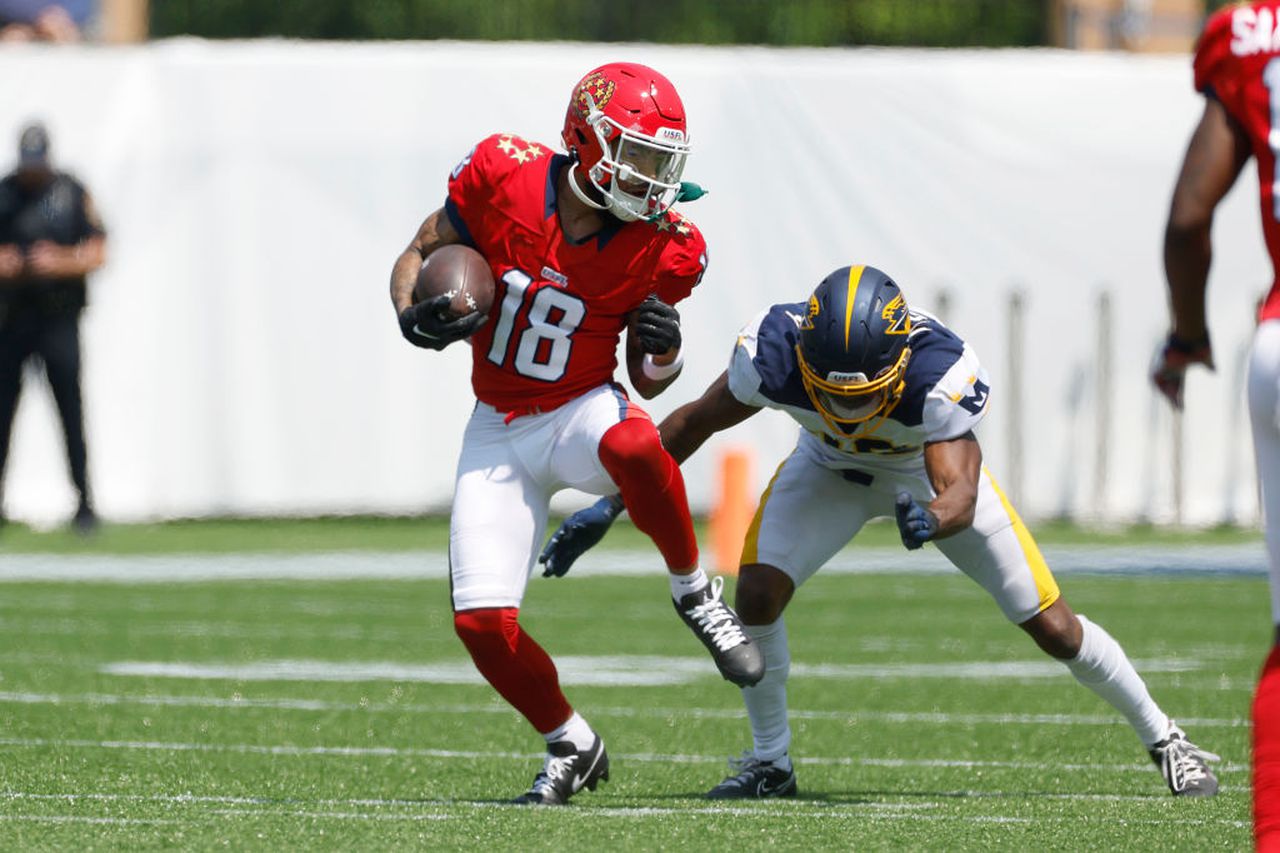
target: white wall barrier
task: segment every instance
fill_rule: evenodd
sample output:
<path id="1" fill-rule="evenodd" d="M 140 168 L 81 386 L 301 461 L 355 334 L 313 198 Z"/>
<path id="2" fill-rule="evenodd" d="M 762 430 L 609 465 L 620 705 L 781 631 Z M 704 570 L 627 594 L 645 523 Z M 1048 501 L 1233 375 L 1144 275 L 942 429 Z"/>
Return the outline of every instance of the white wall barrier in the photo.
<path id="1" fill-rule="evenodd" d="M 0 162 L 8 163 L 22 121 L 42 116 L 52 129 L 55 159 L 89 184 L 111 229 L 110 265 L 94 279 L 85 326 L 86 400 L 92 475 L 103 515 L 120 520 L 217 514 L 411 512 L 447 508 L 461 432 L 472 402 L 462 346 L 436 356 L 402 343 L 385 293 L 389 267 L 422 218 L 442 202 L 448 171 L 478 138 L 502 129 L 555 144 L 572 83 L 595 64 L 614 59 L 644 61 L 666 72 L 684 94 L 696 150 L 686 174 L 712 191 L 685 211 L 709 237 L 712 268 L 693 299 L 681 306 L 688 348 L 685 376 L 649 410 L 658 418 L 698 393 L 724 368 L 737 328 L 770 301 L 800 300 L 829 270 L 854 261 L 880 265 L 901 281 L 910 302 L 937 309 L 982 355 L 994 381 L 992 410 L 980 433 L 988 463 L 1030 518 L 1069 516 L 1088 521 L 1254 522 L 1258 511 L 1241 386 L 1253 304 L 1271 280 L 1257 221 L 1255 178 L 1250 169 L 1218 218 L 1210 306 L 1219 370 L 1190 377 L 1181 468 L 1175 465 L 1173 416 L 1147 385 L 1146 370 L 1167 321 L 1161 269 L 1161 236 L 1171 185 L 1201 106 L 1190 85 L 1189 59 L 1030 51 L 779 50 L 628 45 L 206 43 L 174 40 L 136 48 L 9 46 L 0 51 Z M 59 430 L 46 389 L 32 382 L 19 413 L 4 501 L 10 516 L 42 524 L 63 519 L 72 509 Z M 713 499 L 715 444 L 752 444 L 761 486 L 794 442 L 794 426 L 782 415 L 763 414 L 717 440 L 685 466 L 693 505 L 705 510 Z M 565 493 L 559 507 L 580 506 L 584 496 Z"/>

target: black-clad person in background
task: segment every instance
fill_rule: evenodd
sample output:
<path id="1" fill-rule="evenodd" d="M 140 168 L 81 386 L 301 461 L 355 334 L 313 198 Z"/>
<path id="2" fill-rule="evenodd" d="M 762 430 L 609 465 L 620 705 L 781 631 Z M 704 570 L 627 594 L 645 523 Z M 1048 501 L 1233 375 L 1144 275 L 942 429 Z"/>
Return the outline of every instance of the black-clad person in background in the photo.
<path id="1" fill-rule="evenodd" d="M 73 524 L 82 534 L 95 530 L 97 523 L 88 482 L 80 381 L 79 319 L 86 302 L 86 276 L 103 265 L 106 251 L 105 231 L 88 193 L 76 179 L 51 167 L 49 135 L 43 125 L 36 122 L 25 127 L 19 136 L 19 161 L 16 168 L 0 180 L 0 484 L 7 458 L 14 415 L 20 395 L 24 363 L 35 356 L 43 363 L 61 419 L 72 481 L 80 497 Z M 0 522 L 5 517 L 0 503 Z"/>

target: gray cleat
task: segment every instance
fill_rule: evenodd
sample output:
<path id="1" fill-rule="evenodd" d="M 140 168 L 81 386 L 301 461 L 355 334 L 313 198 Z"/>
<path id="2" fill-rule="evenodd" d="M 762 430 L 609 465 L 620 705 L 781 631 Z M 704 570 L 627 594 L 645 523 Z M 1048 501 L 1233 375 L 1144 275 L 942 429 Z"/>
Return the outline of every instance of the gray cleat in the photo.
<path id="1" fill-rule="evenodd" d="M 737 614 L 722 601 L 723 577 L 716 577 L 710 584 L 697 592 L 687 594 L 674 604 L 679 615 L 711 653 L 714 662 L 724 678 L 741 687 L 753 686 L 763 678 L 765 669 L 764 657 L 758 645 L 746 634 L 744 626 Z"/>
<path id="2" fill-rule="evenodd" d="M 1171 731 L 1166 738 L 1149 747 L 1149 754 L 1160 770 L 1173 795 L 1206 797 L 1216 795 L 1218 788 L 1218 780 L 1207 763 L 1219 761 L 1221 757 L 1200 748 L 1188 740 L 1184 732 L 1171 721 Z"/>

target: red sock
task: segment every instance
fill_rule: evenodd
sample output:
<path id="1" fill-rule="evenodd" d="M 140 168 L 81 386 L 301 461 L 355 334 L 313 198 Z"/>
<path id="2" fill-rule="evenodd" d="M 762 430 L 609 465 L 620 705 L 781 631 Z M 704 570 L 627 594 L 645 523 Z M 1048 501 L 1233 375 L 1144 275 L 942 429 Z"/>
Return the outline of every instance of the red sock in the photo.
<path id="1" fill-rule="evenodd" d="M 605 468 L 619 488 L 623 501 L 634 524 L 653 540 L 670 569 L 685 569 L 698 564 L 698 550 L 683 479 L 678 465 L 663 446 L 654 423 L 644 418 L 629 418 L 610 428 L 602 437 L 599 447 L 599 456 Z"/>
<path id="2" fill-rule="evenodd" d="M 1258 853 L 1278 853 L 1280 849 L 1280 645 L 1276 645 L 1272 650 L 1263 668 L 1256 691 L 1252 708 L 1253 746 L 1254 826 Z"/>
<path id="3" fill-rule="evenodd" d="M 573 711 L 560 689 L 556 668 L 550 657 L 518 624 L 518 608 L 483 608 L 454 613 L 455 630 L 467 648 L 477 668 L 490 684 L 542 734 L 553 731 L 572 716 Z"/>

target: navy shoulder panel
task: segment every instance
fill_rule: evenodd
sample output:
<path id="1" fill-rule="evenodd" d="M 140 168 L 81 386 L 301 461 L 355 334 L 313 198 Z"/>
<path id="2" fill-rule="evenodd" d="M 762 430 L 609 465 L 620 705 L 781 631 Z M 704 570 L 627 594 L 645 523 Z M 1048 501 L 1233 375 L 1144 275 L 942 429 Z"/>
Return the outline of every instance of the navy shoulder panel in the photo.
<path id="1" fill-rule="evenodd" d="M 932 316 L 916 312 L 911 312 L 912 329 L 908 337 L 911 355 L 907 368 L 903 398 L 889 417 L 907 426 L 919 426 L 923 421 L 923 411 L 926 397 L 961 356 L 964 350 L 964 342 L 953 332 Z"/>
<path id="2" fill-rule="evenodd" d="M 760 393 L 773 402 L 784 405 L 812 408 L 803 386 L 795 352 L 798 341 L 798 323 L 807 310 L 806 303 L 786 303 L 772 306 L 761 321 L 757 331 L 756 350 L 752 362 L 761 380 Z"/>

